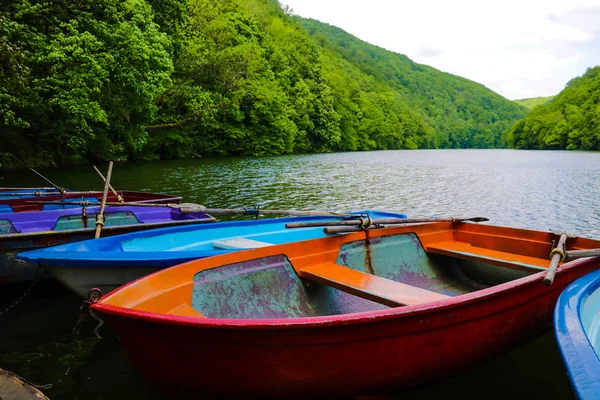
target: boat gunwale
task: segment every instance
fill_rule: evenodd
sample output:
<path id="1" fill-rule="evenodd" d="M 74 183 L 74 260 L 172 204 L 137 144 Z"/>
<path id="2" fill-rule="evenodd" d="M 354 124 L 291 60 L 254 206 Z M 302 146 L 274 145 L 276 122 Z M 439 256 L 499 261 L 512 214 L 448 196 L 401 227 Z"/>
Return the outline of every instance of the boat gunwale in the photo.
<path id="1" fill-rule="evenodd" d="M 216 218 L 206 214 L 207 218 L 194 218 L 178 220 L 173 219 L 160 222 L 143 223 L 103 226 L 102 231 L 106 232 L 137 227 L 136 232 L 150 229 L 169 228 L 180 225 L 192 225 L 195 223 L 204 223 L 217 222 Z M 35 239 L 39 237 L 70 235 L 74 234 L 94 232 L 96 228 L 95 226 L 89 226 L 91 227 L 84 228 L 57 230 L 59 231 L 52 230 L 35 232 L 19 233 L 15 233 L 0 235 L 0 241 L 5 241 L 21 239 Z M 64 254 L 67 252 L 63 252 L 59 254 Z"/>
<path id="2" fill-rule="evenodd" d="M 149 322 L 200 328 L 233 329 L 266 329 L 273 330 L 291 328 L 314 328 L 332 326 L 341 326 L 379 322 L 418 315 L 434 311 L 441 311 L 459 306 L 467 305 L 512 292 L 525 286 L 537 283 L 542 284 L 545 274 L 545 270 L 531 275 L 484 289 L 442 300 L 409 306 L 397 307 L 387 309 L 354 313 L 312 317 L 264 319 L 237 319 L 177 316 L 153 312 L 134 310 L 129 308 L 99 303 L 92 304 L 92 308 L 105 314 Z M 593 262 L 595 257 L 578 259 L 562 265 L 556 274 L 557 278 L 573 268 Z M 107 296 L 137 282 L 137 280 L 110 292 Z M 495 313 L 490 311 L 489 316 Z"/>
<path id="3" fill-rule="evenodd" d="M 111 236 L 90 240 L 94 248 L 84 252 L 78 251 L 57 251 L 53 249 L 75 245 L 80 245 L 86 242 L 68 243 L 48 248 L 33 250 L 19 254 L 18 258 L 28 262 L 64 267 L 76 266 L 89 268 L 102 267 L 108 262 L 117 264 L 113 266 L 121 266 L 118 260 L 108 258 L 107 254 L 114 254 L 121 258 L 124 254 L 128 255 L 123 264 L 128 267 L 133 259 L 141 266 L 164 266 L 175 259 L 194 257 L 194 259 L 225 254 L 233 251 L 229 251 L 213 249 L 207 250 L 196 250 L 172 252 L 162 252 L 142 250 L 132 251 L 120 251 L 113 249 L 123 243 L 139 239 L 153 238 L 170 234 L 178 234 L 214 229 L 251 226 L 257 224 L 261 225 L 276 224 L 291 222 L 314 221 L 325 219 L 344 219 L 345 217 L 333 216 L 329 217 L 317 216 L 284 216 L 286 217 L 267 218 L 256 220 L 245 219 L 225 221 L 216 220 L 220 226 L 209 224 L 183 224 L 171 226 L 157 227 L 153 229 L 142 229 L 115 236 Z M 358 215 L 368 213 L 372 213 L 399 218 L 406 218 L 405 213 L 374 210 L 356 210 L 348 213 Z M 20 239 L 21 237 L 12 236 L 11 239 Z M 69 254 L 70 258 L 66 259 L 64 254 Z M 161 257 L 159 253 L 169 253 Z M 106 246 L 114 247 L 107 251 Z M 98 257 L 98 253 L 102 253 L 102 257 Z"/>
<path id="4" fill-rule="evenodd" d="M 593 292 L 600 289 L 600 269 L 591 272 L 571 283 L 563 292 L 557 301 L 554 312 L 554 332 L 560 354 L 577 397 L 583 399 L 595 398 L 600 390 L 597 374 L 589 374 L 590 370 L 600 371 L 600 357 L 596 352 L 583 325 L 581 318 L 581 309 L 583 302 L 587 300 Z"/>
<path id="5" fill-rule="evenodd" d="M 176 316 L 148 311 L 135 310 L 127 307 L 103 304 L 103 300 L 107 301 L 115 294 L 148 277 L 143 277 L 127 284 L 107 294 L 91 307 L 101 312 L 122 317 L 162 323 L 209 328 L 256 329 L 272 329 L 296 327 L 315 327 L 331 325 L 341 325 L 366 323 L 422 314 L 436 310 L 443 310 L 461 305 L 466 305 L 518 290 L 524 286 L 536 283 L 542 284 L 546 271 L 541 271 L 527 276 L 484 289 L 442 300 L 409 306 L 354 313 L 312 317 L 263 319 L 240 319 Z M 557 278 L 577 267 L 593 262 L 595 258 L 583 258 L 562 264 L 556 274 Z M 195 263 L 202 260 L 195 260 L 154 273 L 150 275 L 165 273 L 172 269 Z M 426 225 L 448 226 L 453 223 L 438 223 L 434 224 L 418 224 L 408 228 Z M 237 253 L 237 257 L 242 258 L 256 250 L 248 250 Z M 542 233 L 546 232 L 517 229 L 525 234 Z M 174 290 L 189 283 L 182 284 L 175 284 L 168 288 Z M 353 237 L 357 234 L 350 234 L 345 237 Z M 493 229 L 501 227 L 488 226 Z M 384 230 L 397 228 L 384 228 L 380 232 Z M 262 257 L 258 255 L 253 259 Z M 271 256 L 276 254 L 267 254 Z"/>

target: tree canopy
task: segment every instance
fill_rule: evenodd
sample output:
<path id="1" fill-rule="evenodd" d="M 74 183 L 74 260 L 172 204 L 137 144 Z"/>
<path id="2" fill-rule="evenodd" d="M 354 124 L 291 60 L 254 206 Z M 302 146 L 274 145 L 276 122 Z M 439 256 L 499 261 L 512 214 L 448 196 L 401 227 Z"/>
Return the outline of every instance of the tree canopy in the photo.
<path id="1" fill-rule="evenodd" d="M 7 168 L 71 164 L 103 159 L 143 159 L 187 157 L 191 154 L 214 155 L 274 155 L 290 153 L 352 150 L 485 147 L 500 147 L 500 134 L 526 111 L 479 84 L 413 62 L 404 56 L 369 45 L 336 28 L 293 16 L 275 0 L 100 0 L 89 2 L 38 0 L 17 0 L 0 4 L 0 163 Z"/>
<path id="2" fill-rule="evenodd" d="M 600 67 L 595 67 L 588 70 L 583 76 L 572 79 L 561 92 L 548 103 L 537 106 L 524 118 L 516 122 L 507 134 L 506 139 L 510 147 L 520 149 L 537 149 L 600 150 Z"/>

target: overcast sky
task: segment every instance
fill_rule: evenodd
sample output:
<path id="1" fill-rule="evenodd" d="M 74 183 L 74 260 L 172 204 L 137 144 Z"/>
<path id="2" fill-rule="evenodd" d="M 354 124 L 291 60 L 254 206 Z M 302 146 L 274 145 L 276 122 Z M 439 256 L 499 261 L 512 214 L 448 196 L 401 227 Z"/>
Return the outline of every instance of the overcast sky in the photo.
<path id="1" fill-rule="evenodd" d="M 414 61 L 479 82 L 510 99 L 553 95 L 558 93 L 571 78 L 583 74 L 587 68 L 600 64 L 600 0 L 402 0 L 279 0 L 288 5 L 300 16 L 312 18 L 337 26 L 365 41 L 408 56 Z"/>

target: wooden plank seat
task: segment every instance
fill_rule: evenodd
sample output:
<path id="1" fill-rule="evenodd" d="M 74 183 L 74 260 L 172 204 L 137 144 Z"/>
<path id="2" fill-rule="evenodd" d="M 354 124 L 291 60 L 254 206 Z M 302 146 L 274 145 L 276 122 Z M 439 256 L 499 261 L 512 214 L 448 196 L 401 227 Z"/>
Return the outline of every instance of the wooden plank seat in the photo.
<path id="1" fill-rule="evenodd" d="M 188 304 L 182 304 L 177 307 L 171 310 L 167 313 L 168 315 L 181 316 L 194 317 L 201 318 L 205 318 L 205 315 L 202 314 L 193 308 Z"/>
<path id="2" fill-rule="evenodd" d="M 537 272 L 548 267 L 550 261 L 545 259 L 498 251 L 480 247 L 473 246 L 466 242 L 452 241 L 447 241 L 430 244 L 425 246 L 426 252 L 464 259 L 496 265 L 504 266 L 515 269 L 524 270 L 532 270 Z"/>
<path id="3" fill-rule="evenodd" d="M 417 304 L 442 300 L 450 297 L 448 296 L 416 287 L 366 273 L 333 263 L 325 263 L 311 266 L 300 269 L 298 273 L 302 278 L 315 281 L 335 288 L 357 296 L 392 307 Z"/>
<path id="4" fill-rule="evenodd" d="M 235 238 L 233 239 L 219 240 L 213 241 L 213 247 L 223 249 L 248 249 L 259 248 L 263 247 L 272 246 L 272 244 L 270 243 L 255 240 L 244 238 Z"/>

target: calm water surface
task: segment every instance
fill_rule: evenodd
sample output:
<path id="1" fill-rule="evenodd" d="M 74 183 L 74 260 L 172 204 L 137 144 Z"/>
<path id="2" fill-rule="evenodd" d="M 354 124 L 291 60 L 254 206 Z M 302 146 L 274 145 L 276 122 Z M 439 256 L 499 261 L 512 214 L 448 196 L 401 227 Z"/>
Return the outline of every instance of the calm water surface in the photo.
<path id="1" fill-rule="evenodd" d="M 265 208 L 293 208 L 343 211 L 368 208 L 403 212 L 411 216 L 482 216 L 490 218 L 490 223 L 542 230 L 563 230 L 571 233 L 600 239 L 600 153 L 491 150 L 422 150 L 416 151 L 392 151 L 256 158 L 232 158 L 153 162 L 115 165 L 112 182 L 116 189 L 157 191 L 183 195 L 186 202 L 195 202 L 214 207 L 261 206 Z M 165 398 L 147 387 L 130 365 L 115 336 L 103 327 L 104 337 L 100 342 L 90 334 L 91 323 L 84 324 L 78 341 L 74 341 L 70 331 L 76 323 L 79 300 L 57 285 L 37 286 L 28 297 L 11 311 L 0 317 L 0 367 L 12 370 L 38 384 L 54 384 L 44 392 L 55 399 L 122 399 Z M 550 332 L 493 361 L 453 378 L 409 392 L 393 394 L 396 399 L 431 399 L 450 395 L 465 398 L 522 399 L 541 396 L 552 399 L 573 398 L 552 336 Z M 40 171 L 53 181 L 71 189 L 102 189 L 102 183 L 89 166 Z M 33 186 L 44 184 L 28 170 L 6 174 L 0 182 L 2 186 Z M 23 289 L 0 294 L 0 306 L 19 296 Z"/>

